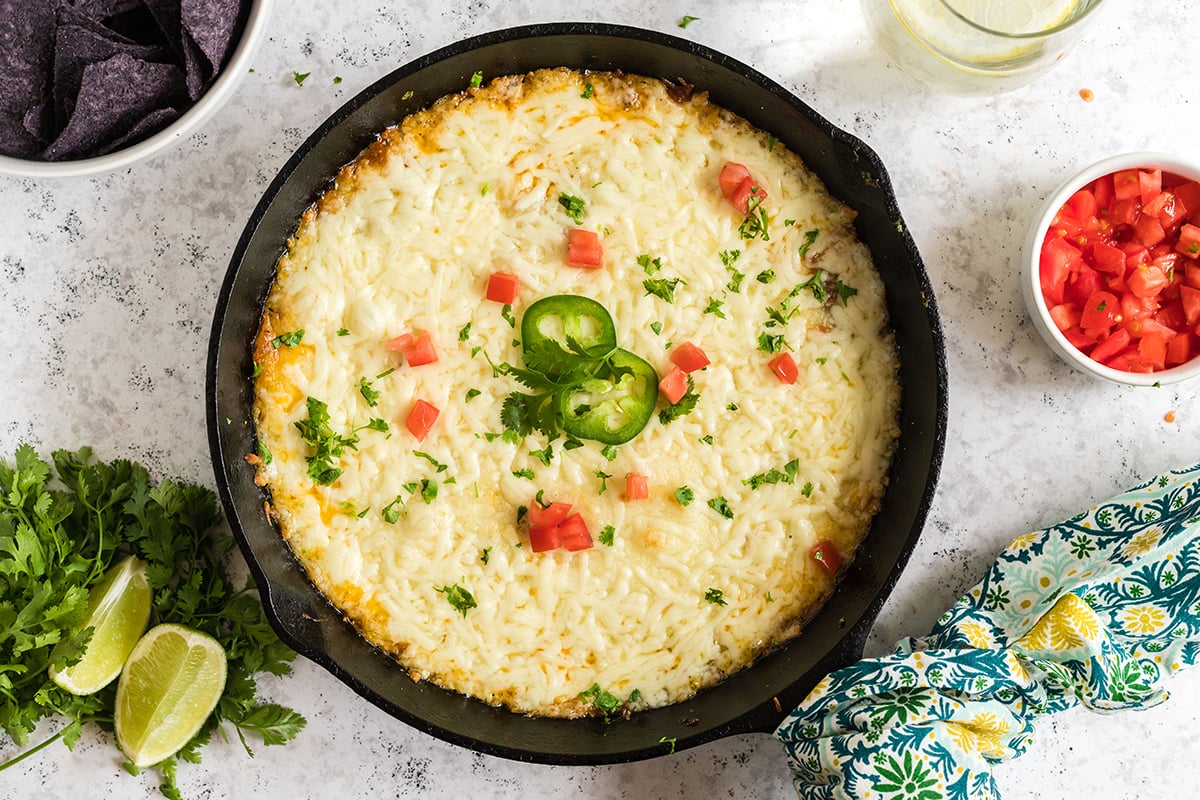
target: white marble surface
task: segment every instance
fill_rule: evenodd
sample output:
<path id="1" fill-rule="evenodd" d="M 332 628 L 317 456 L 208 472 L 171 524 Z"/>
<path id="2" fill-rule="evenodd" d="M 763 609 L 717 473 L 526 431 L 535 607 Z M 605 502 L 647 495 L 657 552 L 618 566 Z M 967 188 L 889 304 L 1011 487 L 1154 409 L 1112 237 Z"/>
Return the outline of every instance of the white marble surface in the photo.
<path id="1" fill-rule="evenodd" d="M 156 473 L 211 483 L 202 403 L 206 342 L 218 287 L 243 224 L 267 183 L 300 142 L 336 107 L 396 66 L 467 35 L 531 22 L 582 19 L 635 24 L 691 38 L 755 66 L 876 149 L 890 170 L 903 212 L 928 265 L 942 314 L 948 347 L 952 411 L 942 479 L 924 536 L 874 631 L 869 649 L 878 653 L 901 635 L 924 631 L 1014 535 L 1050 523 L 1155 472 L 1200 458 L 1200 384 L 1136 390 L 1103 384 L 1068 371 L 1036 337 L 1017 289 L 1019 248 L 1038 203 L 1070 172 L 1105 155 L 1142 148 L 1200 155 L 1200 99 L 1193 90 L 1200 65 L 1195 15 L 1181 4 L 1110 2 L 1070 56 L 1036 85 L 998 98 L 967 99 L 934 94 L 895 71 L 871 45 L 855 2 L 827 0 L 671 0 L 651 6 L 624 0 L 597 11 L 556 0 L 451 0 L 435 3 L 341 0 L 336 4 L 296 0 L 278 4 L 272 31 L 238 94 L 201 132 L 164 158 L 100 178 L 48 182 L 0 178 L 0 331 L 10 344 L 0 355 L 0 453 L 28 440 L 42 451 L 91 443 L 102 457 L 142 458 Z M 323 670 L 302 660 L 291 677 L 263 682 L 265 695 L 303 711 L 311 723 L 295 744 L 261 749 L 251 761 L 235 742 L 206 747 L 202 766 L 182 765 L 179 782 L 188 798 L 412 797 L 781 798 L 793 796 L 781 748 L 768 736 L 742 736 L 653 761 L 597 768 L 526 765 L 475 754 L 417 732 L 364 702 Z M 1177 675 L 1169 703 L 1149 711 L 1105 718 L 1077 710 L 1040 723 L 1033 750 L 996 771 L 1006 799 L 1086 796 L 1095 800 L 1189 796 L 1192 778 L 1179 772 L 1200 759 L 1200 671 Z M 154 776 L 129 777 L 106 736 L 90 729 L 75 753 L 57 745 L 0 777 L 0 798 L 157 797 Z M 683 31 L 675 23 L 684 13 L 701 18 Z M 0 759 L 13 755 L 12 744 L 0 741 Z M 292 70 L 313 73 L 299 88 Z"/>

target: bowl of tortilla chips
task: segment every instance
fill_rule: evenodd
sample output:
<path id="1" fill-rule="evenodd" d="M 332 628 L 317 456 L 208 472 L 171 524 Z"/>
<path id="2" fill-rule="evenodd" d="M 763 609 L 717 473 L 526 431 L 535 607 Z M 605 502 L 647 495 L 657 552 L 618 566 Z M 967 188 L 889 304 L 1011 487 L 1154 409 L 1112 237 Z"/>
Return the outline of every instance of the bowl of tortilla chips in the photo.
<path id="1" fill-rule="evenodd" d="M 248 71 L 250 61 L 266 31 L 272 0 L 0 0 L 0 115 L 0 174 L 30 177 L 76 177 L 119 169 L 160 153 L 193 133 L 225 103 Z"/>

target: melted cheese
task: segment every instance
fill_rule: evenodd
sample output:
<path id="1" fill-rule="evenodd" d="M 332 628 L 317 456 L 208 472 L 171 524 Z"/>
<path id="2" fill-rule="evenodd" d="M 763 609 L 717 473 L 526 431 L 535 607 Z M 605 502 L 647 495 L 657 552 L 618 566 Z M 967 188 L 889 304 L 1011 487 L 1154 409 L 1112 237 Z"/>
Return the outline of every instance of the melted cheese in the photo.
<path id="1" fill-rule="evenodd" d="M 393 653 L 414 676 L 519 712 L 568 716 L 589 712 L 577 696 L 595 684 L 638 707 L 676 703 L 735 671 L 799 630 L 832 590 L 833 581 L 808 554 L 817 541 L 830 538 L 850 560 L 876 509 L 897 431 L 896 363 L 880 280 L 852 228 L 853 212 L 837 203 L 797 158 L 765 134 L 697 96 L 676 102 L 659 82 L 635 77 L 554 70 L 506 78 L 449 98 L 387 130 L 304 216 L 279 265 L 258 341 L 257 432 L 274 458 L 261 466 L 283 534 L 317 585 L 372 642 Z M 571 293 L 598 299 L 615 319 L 619 344 L 667 373 L 670 345 L 690 341 L 704 348 L 713 365 L 693 375 L 700 397 L 694 411 L 664 426 L 657 417 L 610 461 L 595 442 L 566 452 L 556 440 L 548 466 L 533 454 L 547 445 L 540 433 L 516 444 L 499 439 L 501 402 L 519 387 L 487 362 L 520 364 L 519 333 L 482 294 L 492 271 L 515 272 L 522 280 L 515 316 L 538 297 Z M 533 554 L 517 512 L 539 492 L 582 513 L 594 537 L 611 524 L 613 545 Z M 309 451 L 294 423 L 305 418 L 308 396 L 328 403 L 332 429 L 343 436 L 377 417 L 390 423 L 390 434 L 362 429 L 357 446 L 336 460 L 343 473 L 331 487 L 316 486 L 306 473 Z M 770 239 L 742 239 L 741 216 L 719 191 L 717 175 L 727 160 L 745 164 L 766 190 Z M 583 227 L 603 232 L 604 269 L 582 270 L 566 266 L 566 231 L 575 226 L 557 200 L 562 192 L 585 200 Z M 787 327 L 766 327 L 768 312 L 819 270 L 858 291 L 845 301 L 822 302 L 808 288 L 794 294 Z M 778 382 L 756 344 L 760 333 L 783 334 L 801 370 L 794 387 Z M 384 343 L 413 329 L 431 333 L 438 362 L 410 367 Z M 403 423 L 417 398 L 433 403 L 441 412 L 426 441 L 417 444 Z M 642 254 L 662 260 L 655 278 L 682 279 L 672 304 L 645 291 Z M 751 488 L 744 479 L 799 459 L 797 480 Z M 626 473 L 649 475 L 650 499 L 627 502 L 622 496 Z M 460 614 L 444 591 L 455 584 L 468 590 L 478 604 Z M 305 336 L 296 347 L 272 346 L 274 336 L 302 328 Z M 382 394 L 372 408 L 358 389 L 364 378 Z M 427 504 L 412 484 L 437 482 L 437 497 Z M 707 503 L 723 497 L 734 514 L 727 520 Z M 674 490 L 690 486 L 696 502 L 681 507 Z M 403 512 L 393 525 L 381 513 L 390 504 Z M 804 256 L 800 251 L 810 230 L 820 231 Z M 714 299 L 723 314 L 704 313 Z M 705 600 L 716 588 L 724 604 Z"/>

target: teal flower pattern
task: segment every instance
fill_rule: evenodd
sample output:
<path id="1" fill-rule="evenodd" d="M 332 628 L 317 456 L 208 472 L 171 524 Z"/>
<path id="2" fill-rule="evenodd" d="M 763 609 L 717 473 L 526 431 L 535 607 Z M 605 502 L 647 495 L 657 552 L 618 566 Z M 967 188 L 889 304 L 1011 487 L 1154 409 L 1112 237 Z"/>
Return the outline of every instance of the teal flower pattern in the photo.
<path id="1" fill-rule="evenodd" d="M 797 793 L 802 800 L 1000 800 L 991 767 L 1020 755 L 1029 746 L 1036 718 L 1079 705 L 1100 713 L 1153 706 L 1166 698 L 1163 682 L 1174 672 L 1200 659 L 1200 466 L 1166 473 L 1050 528 L 1017 537 L 969 592 L 941 617 L 929 635 L 902 640 L 890 656 L 865 660 L 827 676 L 775 731 L 787 751 Z"/>

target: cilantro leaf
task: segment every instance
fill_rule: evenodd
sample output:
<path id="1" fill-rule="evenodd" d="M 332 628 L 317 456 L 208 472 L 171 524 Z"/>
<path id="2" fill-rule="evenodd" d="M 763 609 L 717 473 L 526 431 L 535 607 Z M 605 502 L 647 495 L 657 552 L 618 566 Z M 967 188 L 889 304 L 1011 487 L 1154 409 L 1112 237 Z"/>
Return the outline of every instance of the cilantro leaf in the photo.
<path id="1" fill-rule="evenodd" d="M 582 224 L 586 206 L 585 202 L 582 198 L 562 192 L 558 198 L 558 202 L 568 217 L 578 224 Z"/>
<path id="2" fill-rule="evenodd" d="M 647 295 L 653 295 L 665 300 L 669 303 L 674 303 L 675 297 L 674 293 L 677 287 L 681 284 L 687 284 L 682 278 L 676 278 L 672 279 L 647 279 L 642 282 Z"/>

